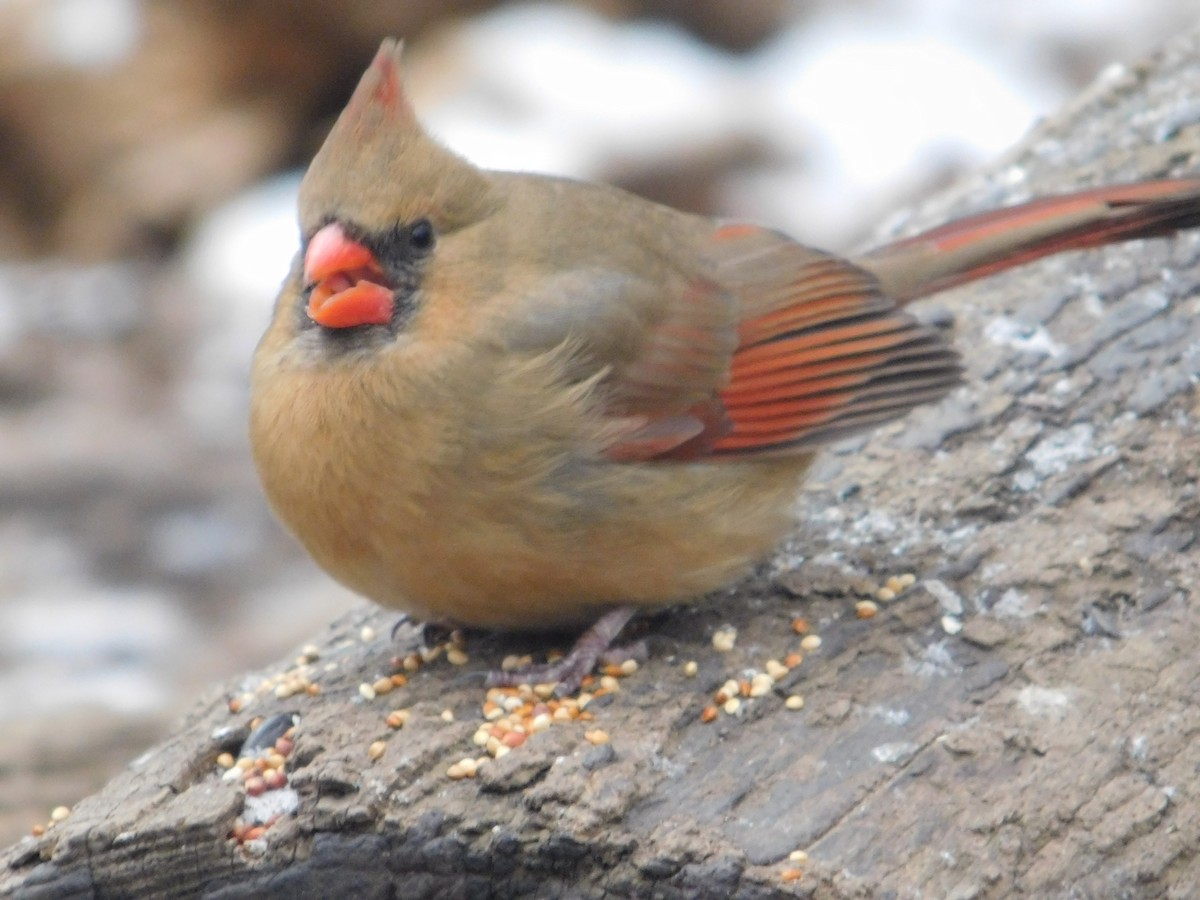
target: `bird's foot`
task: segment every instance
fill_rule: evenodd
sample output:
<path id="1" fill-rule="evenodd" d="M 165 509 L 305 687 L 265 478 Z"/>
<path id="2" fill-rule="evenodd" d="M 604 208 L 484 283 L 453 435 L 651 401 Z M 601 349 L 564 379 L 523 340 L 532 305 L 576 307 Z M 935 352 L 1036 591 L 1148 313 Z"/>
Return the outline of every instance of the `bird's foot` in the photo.
<path id="1" fill-rule="evenodd" d="M 613 643 L 624 627 L 638 610 L 632 606 L 622 606 L 607 612 L 579 637 L 568 654 L 552 663 L 529 666 L 510 671 L 492 671 L 486 681 L 487 687 L 510 687 L 522 684 L 539 684 L 556 683 L 555 694 L 560 697 L 567 696 L 578 691 L 583 681 L 600 661 L 612 662 L 632 658 L 645 657 L 645 643 L 640 641 L 626 648 L 613 648 Z"/>
<path id="2" fill-rule="evenodd" d="M 458 626 L 451 624 L 439 622 L 424 622 L 421 628 L 422 642 L 424 647 L 431 648 L 449 643 L 457 643 L 461 638 L 461 634 L 456 637 L 456 632 L 462 632 Z"/>
<path id="3" fill-rule="evenodd" d="M 406 626 L 414 626 L 415 624 L 410 616 L 406 613 L 402 613 L 393 625 L 390 634 L 391 640 L 395 642 L 401 629 Z"/>
<path id="4" fill-rule="evenodd" d="M 407 614 L 402 614 L 391 628 L 391 638 L 393 642 L 397 641 L 402 630 L 409 629 L 413 632 L 410 640 L 415 649 L 428 649 L 449 644 L 458 644 L 462 639 L 462 628 L 454 623 L 446 622 L 418 622 Z"/>

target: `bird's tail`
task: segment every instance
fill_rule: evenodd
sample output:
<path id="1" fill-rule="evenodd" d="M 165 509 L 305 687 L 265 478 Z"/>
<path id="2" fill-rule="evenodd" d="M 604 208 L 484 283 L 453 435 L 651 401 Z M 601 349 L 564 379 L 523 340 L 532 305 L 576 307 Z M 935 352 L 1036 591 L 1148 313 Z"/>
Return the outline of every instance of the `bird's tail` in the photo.
<path id="1" fill-rule="evenodd" d="M 1041 199 L 969 217 L 880 247 L 855 261 L 878 278 L 886 295 L 900 304 L 1055 253 L 1133 239 L 1162 236 L 1200 224 L 1200 178 L 1153 181 L 1095 189 Z"/>

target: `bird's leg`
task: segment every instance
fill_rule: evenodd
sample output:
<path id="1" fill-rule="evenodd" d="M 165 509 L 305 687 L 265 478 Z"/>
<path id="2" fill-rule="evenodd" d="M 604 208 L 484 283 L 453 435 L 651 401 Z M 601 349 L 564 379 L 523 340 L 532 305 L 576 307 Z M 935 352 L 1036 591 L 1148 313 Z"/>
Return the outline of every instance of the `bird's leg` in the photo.
<path id="1" fill-rule="evenodd" d="M 535 684 L 556 683 L 555 693 L 559 696 L 565 696 L 576 692 L 586 676 L 590 674 L 599 660 L 608 654 L 613 643 L 624 627 L 639 609 L 633 606 L 621 606 L 607 612 L 579 637 L 568 654 L 553 663 L 526 667 L 512 671 L 493 671 L 489 675 L 486 683 L 488 687 L 509 687 L 521 684 Z"/>

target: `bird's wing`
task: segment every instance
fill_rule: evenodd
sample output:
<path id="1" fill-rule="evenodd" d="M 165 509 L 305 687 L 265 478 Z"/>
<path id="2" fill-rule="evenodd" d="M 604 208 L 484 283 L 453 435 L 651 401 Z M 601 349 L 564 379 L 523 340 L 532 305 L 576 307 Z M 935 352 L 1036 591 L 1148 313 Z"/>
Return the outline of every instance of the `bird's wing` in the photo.
<path id="1" fill-rule="evenodd" d="M 738 297 L 740 312 L 737 346 L 732 355 L 728 381 L 718 396 L 733 427 L 712 445 L 713 454 L 782 454 L 805 451 L 903 415 L 916 406 L 940 398 L 960 381 L 960 359 L 943 334 L 920 323 L 883 294 L 874 276 L 844 259 L 804 247 L 775 232 L 753 226 L 733 224 L 717 228 L 709 244 L 718 280 Z"/>
<path id="2" fill-rule="evenodd" d="M 542 350 L 569 340 L 576 348 L 580 381 L 601 372 L 599 390 L 606 417 L 614 422 L 608 456 L 622 460 L 678 459 L 797 453 L 899 416 L 919 404 L 943 396 L 959 379 L 958 357 L 939 333 L 922 325 L 881 294 L 874 277 L 846 260 L 801 246 L 779 234 L 756 226 L 727 225 L 714 229 L 696 249 L 692 269 L 674 259 L 641 278 L 609 269 L 574 268 L 539 282 L 539 291 L 511 310 L 520 322 L 508 339 L 514 349 Z"/>

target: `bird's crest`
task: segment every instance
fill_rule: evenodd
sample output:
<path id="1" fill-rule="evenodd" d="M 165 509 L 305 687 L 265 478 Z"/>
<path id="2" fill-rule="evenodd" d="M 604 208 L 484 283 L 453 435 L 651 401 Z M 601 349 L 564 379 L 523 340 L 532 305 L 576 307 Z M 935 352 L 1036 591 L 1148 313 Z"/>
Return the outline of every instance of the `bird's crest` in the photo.
<path id="1" fill-rule="evenodd" d="M 480 198 L 488 192 L 487 183 L 478 170 L 428 137 L 419 124 L 403 83 L 399 64 L 403 43 L 389 38 L 383 42 L 312 163 L 300 189 L 301 227 L 308 233 L 331 219 L 347 220 L 369 228 L 381 228 L 420 217 L 440 218 L 439 227 L 448 228 L 466 222 L 477 214 Z"/>
<path id="2" fill-rule="evenodd" d="M 415 115 L 403 87 L 399 64 L 404 42 L 390 38 L 384 40 L 370 65 L 361 78 L 359 83 L 338 120 L 335 129 L 347 129 L 361 133 L 366 132 L 384 122 L 395 124 L 397 120 L 415 122 Z"/>

